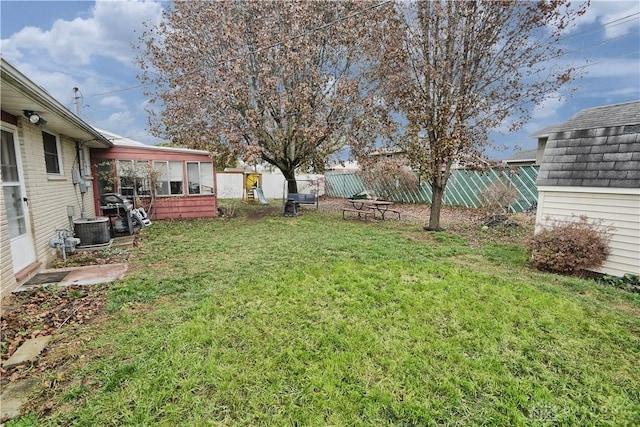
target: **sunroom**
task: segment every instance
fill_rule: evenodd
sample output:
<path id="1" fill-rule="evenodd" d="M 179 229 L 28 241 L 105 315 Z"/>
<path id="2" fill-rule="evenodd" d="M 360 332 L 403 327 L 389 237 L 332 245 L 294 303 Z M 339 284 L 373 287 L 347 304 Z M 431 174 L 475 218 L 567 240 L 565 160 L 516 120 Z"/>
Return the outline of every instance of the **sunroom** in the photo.
<path id="1" fill-rule="evenodd" d="M 152 219 L 167 219 L 213 217 L 217 216 L 217 207 L 215 162 L 206 151 L 169 147 L 150 146 L 101 130 L 104 136 L 113 141 L 114 146 L 107 150 L 91 152 L 96 200 L 96 211 L 100 213 L 101 207 L 100 195 L 116 193 L 127 199 L 137 208 L 142 207 Z"/>

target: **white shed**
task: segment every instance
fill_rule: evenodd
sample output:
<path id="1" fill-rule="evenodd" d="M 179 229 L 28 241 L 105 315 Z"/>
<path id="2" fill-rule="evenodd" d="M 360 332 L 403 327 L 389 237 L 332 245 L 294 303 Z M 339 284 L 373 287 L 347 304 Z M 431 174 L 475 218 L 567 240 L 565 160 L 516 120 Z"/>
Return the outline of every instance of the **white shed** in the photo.
<path id="1" fill-rule="evenodd" d="M 582 110 L 566 122 L 554 127 L 539 138 L 547 139 L 540 171 L 536 182 L 539 194 L 536 223 L 538 230 L 551 220 L 561 220 L 584 215 L 593 220 L 602 220 L 604 226 L 611 226 L 610 256 L 597 272 L 618 276 L 628 274 L 640 275 L 640 101 L 630 102 Z"/>

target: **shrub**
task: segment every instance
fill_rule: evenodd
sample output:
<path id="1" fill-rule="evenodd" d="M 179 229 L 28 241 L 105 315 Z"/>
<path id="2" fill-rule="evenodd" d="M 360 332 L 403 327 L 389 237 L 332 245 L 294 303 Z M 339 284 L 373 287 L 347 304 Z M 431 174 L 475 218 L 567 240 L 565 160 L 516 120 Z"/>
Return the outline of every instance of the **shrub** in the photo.
<path id="1" fill-rule="evenodd" d="M 582 270 L 595 269 L 601 266 L 609 255 L 609 238 L 605 231 L 601 229 L 600 223 L 592 223 L 583 215 L 578 219 L 573 219 L 565 222 L 555 221 L 548 227 L 536 234 L 528 243 L 527 247 L 532 265 L 539 270 L 565 274 L 571 274 Z"/>
<path id="2" fill-rule="evenodd" d="M 406 165 L 403 159 L 385 158 L 366 161 L 361 162 L 361 169 L 358 173 L 369 193 L 373 193 L 377 199 L 391 199 L 394 195 L 404 192 L 415 192 L 420 190 L 420 183 L 416 174 Z"/>
<path id="3" fill-rule="evenodd" d="M 505 183 L 501 181 L 497 181 L 492 183 L 481 192 L 481 204 L 484 209 L 494 213 L 507 213 L 509 210 L 509 206 L 517 200 L 518 196 L 518 192 L 516 188 L 509 183 Z"/>

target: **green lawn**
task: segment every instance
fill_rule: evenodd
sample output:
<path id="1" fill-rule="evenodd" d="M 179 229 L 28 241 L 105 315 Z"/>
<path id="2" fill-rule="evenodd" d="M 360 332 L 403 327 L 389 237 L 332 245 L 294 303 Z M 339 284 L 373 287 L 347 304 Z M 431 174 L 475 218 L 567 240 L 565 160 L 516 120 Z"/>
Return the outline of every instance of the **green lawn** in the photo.
<path id="1" fill-rule="evenodd" d="M 462 235 L 422 233 L 419 226 L 394 221 L 374 222 L 341 219 L 340 214 L 305 212 L 304 216 L 157 222 L 144 231 L 125 280 L 113 285 L 108 293 L 109 316 L 83 331 L 70 331 L 69 346 L 80 349 L 84 357 L 69 360 L 63 378 L 41 396 L 54 408 L 45 416 L 28 415 L 6 425 L 186 425 L 422 426 L 429 425 L 640 425 L 640 300 L 639 296 L 584 280 L 537 273 L 527 268 L 522 248 L 493 242 L 488 233 L 484 247 L 473 250 Z"/>

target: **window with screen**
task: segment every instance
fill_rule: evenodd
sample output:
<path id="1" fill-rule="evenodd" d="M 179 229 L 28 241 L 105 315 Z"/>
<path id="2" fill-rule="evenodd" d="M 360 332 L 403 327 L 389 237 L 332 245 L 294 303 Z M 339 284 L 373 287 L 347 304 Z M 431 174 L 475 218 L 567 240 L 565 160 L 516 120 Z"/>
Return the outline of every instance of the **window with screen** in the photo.
<path id="1" fill-rule="evenodd" d="M 61 157 L 58 140 L 56 136 L 43 131 L 42 133 L 44 153 L 46 170 L 47 174 L 55 174 L 60 175 L 62 170 L 61 161 Z"/>
<path id="2" fill-rule="evenodd" d="M 128 198 L 131 198 L 151 195 L 151 189 L 149 175 L 149 163 L 146 161 L 122 160 L 117 160 L 116 167 L 119 181 L 118 192 L 122 195 Z"/>
<path id="3" fill-rule="evenodd" d="M 187 162 L 188 190 L 188 195 L 209 194 L 215 194 L 213 170 L 213 162 Z"/>
<path id="4" fill-rule="evenodd" d="M 183 163 L 179 161 L 154 161 L 154 168 L 157 172 L 157 195 L 181 195 L 184 193 L 183 186 Z"/>

